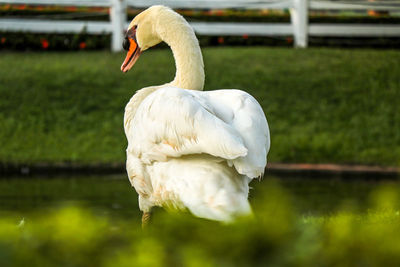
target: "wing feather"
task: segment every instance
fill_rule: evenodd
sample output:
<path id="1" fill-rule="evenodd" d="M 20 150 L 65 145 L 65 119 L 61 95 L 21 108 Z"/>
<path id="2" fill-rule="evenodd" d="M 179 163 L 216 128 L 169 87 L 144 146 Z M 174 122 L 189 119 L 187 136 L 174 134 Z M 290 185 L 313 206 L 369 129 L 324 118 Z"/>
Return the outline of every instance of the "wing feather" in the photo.
<path id="1" fill-rule="evenodd" d="M 254 97 L 245 92 L 240 90 L 229 89 L 227 90 L 220 90 L 205 92 L 207 96 L 206 102 L 210 104 L 214 109 L 214 113 L 228 124 L 232 126 L 241 136 L 244 144 L 248 151 L 247 155 L 233 160 L 232 163 L 239 173 L 246 175 L 251 178 L 259 177 L 263 175 L 267 161 L 267 156 L 270 146 L 270 137 L 268 124 L 264 113 L 261 107 Z"/>
<path id="2" fill-rule="evenodd" d="M 204 153 L 229 160 L 246 156 L 248 151 L 244 144 L 243 139 L 236 129 L 213 114 L 213 108 L 205 103 L 201 103 L 190 90 L 184 90 L 172 87 L 166 87 L 160 89 L 146 97 L 140 105 L 131 123 L 126 131 L 129 142 L 128 151 L 134 153 L 145 162 L 159 161 L 163 161 L 170 157 L 178 157 L 182 155 Z"/>

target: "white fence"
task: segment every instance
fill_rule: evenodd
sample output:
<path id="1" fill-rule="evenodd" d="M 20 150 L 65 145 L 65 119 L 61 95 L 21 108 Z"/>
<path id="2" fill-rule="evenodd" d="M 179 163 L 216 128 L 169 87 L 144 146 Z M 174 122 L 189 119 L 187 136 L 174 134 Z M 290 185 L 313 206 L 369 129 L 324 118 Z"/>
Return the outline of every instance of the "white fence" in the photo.
<path id="1" fill-rule="evenodd" d="M 307 47 L 309 36 L 337 36 L 354 37 L 377 36 L 389 37 L 400 36 L 400 25 L 351 24 L 328 24 L 308 23 L 308 10 L 368 10 L 400 12 L 400 1 L 381 0 L 377 2 L 371 2 L 364 0 L 340 1 L 304 0 L 215 0 L 211 1 L 207 0 L 88 0 L 0 0 L 0 4 L 23 4 L 38 5 L 73 6 L 110 7 L 110 22 L 80 21 L 66 21 L 22 19 L 0 19 L 0 30 L 7 31 L 37 32 L 48 33 L 74 33 L 84 31 L 91 34 L 112 34 L 112 51 L 118 51 L 122 50 L 123 33 L 128 25 L 126 7 L 144 8 L 156 4 L 163 4 L 173 8 L 208 9 L 238 8 L 243 9 L 290 9 L 291 23 L 277 23 L 197 22 L 190 23 L 198 35 L 228 35 L 269 36 L 284 36 L 293 35 L 295 47 Z"/>

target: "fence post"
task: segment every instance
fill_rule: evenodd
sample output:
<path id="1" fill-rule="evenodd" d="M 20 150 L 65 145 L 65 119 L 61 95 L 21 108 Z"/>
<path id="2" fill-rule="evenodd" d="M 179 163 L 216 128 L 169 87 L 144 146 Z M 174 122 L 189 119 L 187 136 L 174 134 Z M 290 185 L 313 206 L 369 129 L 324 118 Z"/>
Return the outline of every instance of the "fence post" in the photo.
<path id="1" fill-rule="evenodd" d="M 110 15 L 112 35 L 111 42 L 111 48 L 112 52 L 117 52 L 122 50 L 123 36 L 124 29 L 127 19 L 126 2 L 123 0 L 112 0 L 111 2 Z"/>
<path id="2" fill-rule="evenodd" d="M 308 0 L 292 0 L 293 2 L 293 6 L 290 10 L 291 18 L 291 22 L 293 27 L 294 37 L 294 43 L 295 47 L 306 48 L 308 44 Z"/>

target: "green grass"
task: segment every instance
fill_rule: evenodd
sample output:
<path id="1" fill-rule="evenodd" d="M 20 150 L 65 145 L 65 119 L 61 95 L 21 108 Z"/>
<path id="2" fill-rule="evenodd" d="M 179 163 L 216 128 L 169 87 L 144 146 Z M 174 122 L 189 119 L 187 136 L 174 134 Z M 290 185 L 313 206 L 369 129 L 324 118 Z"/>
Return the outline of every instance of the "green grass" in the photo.
<path id="1" fill-rule="evenodd" d="M 324 49 L 313 49 L 301 50 L 282 48 L 253 47 L 249 48 L 203 48 L 206 71 L 206 89 L 237 88 L 245 90 L 255 96 L 264 108 L 270 125 L 272 144 L 269 161 L 274 162 L 353 163 L 389 165 L 400 166 L 400 51 Z M 52 53 L 2 53 L 0 59 L 0 162 L 16 163 L 59 162 L 99 163 L 124 162 L 126 141 L 123 131 L 122 121 L 125 105 L 136 90 L 146 86 L 161 84 L 172 80 L 175 70 L 172 54 L 167 50 L 153 50 L 143 54 L 134 68 L 127 74 L 122 74 L 119 69 L 124 55 L 104 52 Z"/>
<path id="2" fill-rule="evenodd" d="M 342 208 L 334 213 L 322 216 L 305 216 L 298 213 L 294 207 L 291 194 L 274 180 L 267 180 L 253 205 L 255 218 L 244 218 L 227 225 L 195 218 L 187 214 L 156 212 L 150 225 L 145 231 L 141 230 L 139 218 L 115 216 L 111 214 L 99 214 L 86 207 L 71 205 L 34 213 L 15 213 L 0 217 L 0 266 L 7 266 L 398 266 L 400 262 L 400 195 L 399 187 L 388 184 L 374 189 L 368 196 L 369 210 L 361 213 Z M 97 195 L 95 200 L 102 201 L 106 188 L 104 192 Z M 19 223 L 24 216 L 24 225 Z"/>

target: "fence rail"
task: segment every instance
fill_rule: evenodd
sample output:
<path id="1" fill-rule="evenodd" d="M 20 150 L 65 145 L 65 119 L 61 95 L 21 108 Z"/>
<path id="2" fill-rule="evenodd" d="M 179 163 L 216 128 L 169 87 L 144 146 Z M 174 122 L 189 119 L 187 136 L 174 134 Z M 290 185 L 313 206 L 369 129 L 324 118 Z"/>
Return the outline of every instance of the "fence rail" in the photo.
<path id="1" fill-rule="evenodd" d="M 307 47 L 308 41 L 308 36 L 328 36 L 361 37 L 373 36 L 388 37 L 400 36 L 400 25 L 396 24 L 386 25 L 364 24 L 326 24 L 308 23 L 308 10 L 357 10 L 400 11 L 400 1 L 389 0 L 376 2 L 371 2 L 364 0 L 341 1 L 307 0 L 227 0 L 132 0 L 24 0 L 0 0 L 0 4 L 25 4 L 34 5 L 67 6 L 110 7 L 110 22 L 53 20 L 15 19 L 0 19 L 0 30 L 4 31 L 56 33 L 73 33 L 85 31 L 90 34 L 112 34 L 112 51 L 120 51 L 122 47 L 123 33 L 127 26 L 127 7 L 146 8 L 151 5 L 160 4 L 182 9 L 224 9 L 228 8 L 241 9 L 284 9 L 290 11 L 291 23 L 264 23 L 208 22 L 191 22 L 193 27 L 198 35 L 238 35 L 261 36 L 284 36 L 293 35 L 295 47 Z"/>
<path id="2" fill-rule="evenodd" d="M 127 0 L 128 6 L 140 7 L 144 8 L 153 5 L 165 5 L 174 8 L 201 9 L 225 9 L 229 8 L 248 9 L 285 9 L 291 7 L 292 3 L 292 0 L 261 0 L 257 1 L 245 0 L 216 0 L 212 1 L 208 0 L 185 0 L 187 1 L 178 0 Z"/>
<path id="3" fill-rule="evenodd" d="M 111 0 L 98 0 L 94 1 L 88 0 L 0 0 L 0 4 L 18 4 L 39 5 L 60 6 L 80 6 L 99 7 L 109 7 L 111 3 Z"/>
<path id="4" fill-rule="evenodd" d="M 400 36 L 400 25 L 390 24 L 381 25 L 369 24 L 322 24 L 314 23 L 309 25 L 309 36 L 320 36 L 333 37 L 338 36 L 338 32 L 340 32 L 340 36 L 345 37 L 368 37 L 372 36 L 389 37 L 396 37 Z"/>
<path id="5" fill-rule="evenodd" d="M 316 10 L 320 9 L 327 10 L 325 9 L 332 10 L 364 10 L 387 11 L 400 11 L 400 1 L 379 1 L 375 2 L 365 1 L 359 1 L 355 0 L 349 1 L 336 1 L 334 2 L 330 1 L 326 1 L 314 0 L 310 1 L 309 8 Z"/>
<path id="6" fill-rule="evenodd" d="M 63 20 L 56 21 L 52 20 L 16 19 L 0 19 L 0 30 L 17 31 L 25 32 L 42 33 L 66 33 L 87 32 L 93 34 L 107 34 L 112 33 L 112 28 L 110 22 L 98 22 L 92 21 L 88 22 L 82 21 L 67 21 L 69 20 L 61 21 Z"/>
<path id="7" fill-rule="evenodd" d="M 126 0 L 127 4 L 134 7 L 143 8 L 158 4 L 166 5 L 172 8 L 207 9 L 212 8 L 216 9 L 221 8 L 260 9 L 283 9 L 291 6 L 291 0 L 259 0 L 257 1 L 247 0 L 168 0 Z M 400 11 L 400 1 L 396 0 L 381 0 L 377 1 L 359 0 L 337 1 L 312 0 L 309 4 L 310 9 L 350 10 L 371 10 Z M 107 7 L 111 5 L 112 0 L 0 0 L 0 3 L 15 4 L 49 5 L 66 6 L 100 6 Z"/>

